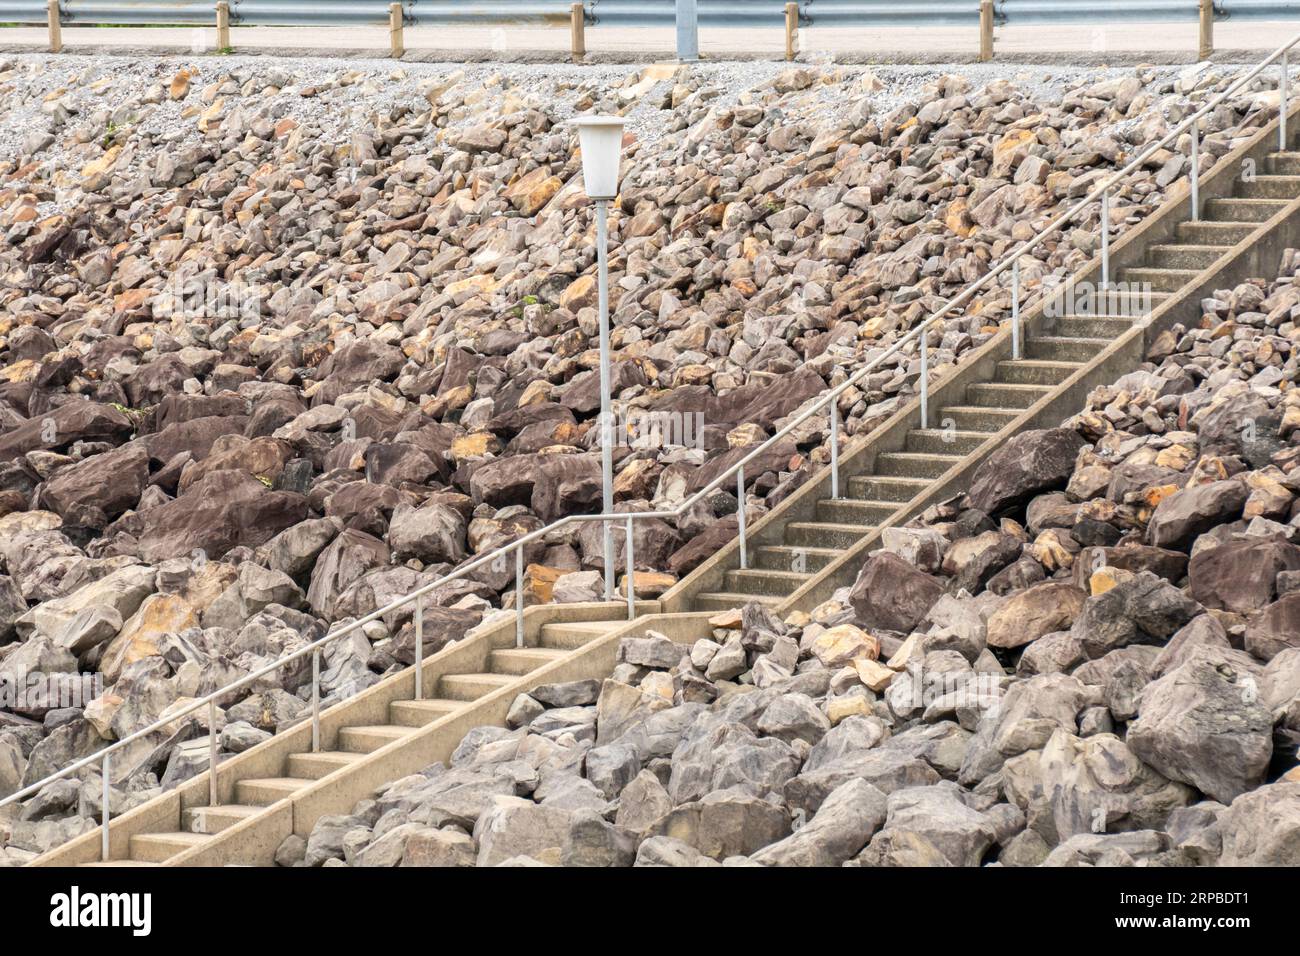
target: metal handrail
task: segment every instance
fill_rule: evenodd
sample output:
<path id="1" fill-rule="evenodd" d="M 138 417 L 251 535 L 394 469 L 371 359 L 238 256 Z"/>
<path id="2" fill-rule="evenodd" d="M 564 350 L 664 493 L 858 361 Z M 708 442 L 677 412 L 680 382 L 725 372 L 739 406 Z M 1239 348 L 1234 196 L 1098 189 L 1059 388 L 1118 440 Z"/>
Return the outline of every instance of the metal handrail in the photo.
<path id="1" fill-rule="evenodd" d="M 920 324 L 838 385 L 830 388 L 787 421 L 783 427 L 674 508 L 598 515 L 569 515 L 522 536 L 264 666 L 88 756 L 0 800 L 0 808 L 34 795 L 50 783 L 99 762 L 102 767 L 101 856 L 109 860 L 110 793 L 109 789 L 111 754 L 138 740 L 174 726 L 180 719 L 208 707 L 209 764 L 209 804 L 217 805 L 218 776 L 216 736 L 217 701 L 311 653 L 312 659 L 312 752 L 320 747 L 319 655 L 323 646 L 415 601 L 415 698 L 423 698 L 423 597 L 489 563 L 498 562 L 514 551 L 516 570 L 515 610 L 517 647 L 524 644 L 523 574 L 525 546 L 573 522 L 626 522 L 626 596 L 628 619 L 635 617 L 634 559 L 633 536 L 635 520 L 676 518 L 719 487 L 734 474 L 737 482 L 740 567 L 747 567 L 744 478 L 744 467 L 829 404 L 832 496 L 838 498 L 838 398 L 888 358 L 920 338 L 922 367 L 920 395 L 922 427 L 926 427 L 929 378 L 926 333 L 932 324 L 968 299 L 1009 267 L 1012 271 L 1012 330 L 1014 356 L 1018 359 L 1021 339 L 1019 324 L 1019 260 L 1100 198 L 1104 212 L 1108 212 L 1110 190 L 1148 158 L 1191 127 L 1192 133 L 1191 193 L 1193 220 L 1199 217 L 1197 182 L 1199 177 L 1197 121 L 1273 63 L 1280 60 L 1279 149 L 1286 149 L 1287 53 L 1300 39 L 1300 32 L 1283 45 L 1076 203 L 1002 258 L 982 276 L 925 318 Z M 1102 214 L 1101 269 L 1104 289 L 1109 273 L 1109 224 Z M 614 572 L 607 563 L 606 578 Z"/>

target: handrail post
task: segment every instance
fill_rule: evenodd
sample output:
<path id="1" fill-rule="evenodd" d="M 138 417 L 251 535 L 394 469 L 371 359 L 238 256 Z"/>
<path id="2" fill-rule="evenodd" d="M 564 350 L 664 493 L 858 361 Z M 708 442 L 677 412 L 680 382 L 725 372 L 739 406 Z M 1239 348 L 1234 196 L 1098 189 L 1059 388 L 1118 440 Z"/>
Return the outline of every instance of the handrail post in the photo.
<path id="1" fill-rule="evenodd" d="M 744 571 L 748 566 L 745 513 L 745 497 L 744 470 L 743 466 L 738 469 L 737 476 L 737 489 L 738 507 L 737 511 L 740 555 L 740 568 Z"/>
<path id="2" fill-rule="evenodd" d="M 101 824 L 101 861 L 108 862 L 110 858 L 110 850 L 109 827 L 111 815 L 110 802 L 110 757 L 111 751 L 105 751 L 102 764 L 102 801 Z"/>
<path id="3" fill-rule="evenodd" d="M 210 700 L 208 708 L 209 736 L 209 806 L 217 806 L 219 802 L 218 797 L 217 763 L 216 720 L 216 707 L 215 700 Z"/>
<path id="4" fill-rule="evenodd" d="M 1288 88 L 1288 50 L 1283 50 L 1280 62 L 1281 69 L 1280 82 L 1279 146 L 1279 151 L 1287 151 Z"/>
<path id="5" fill-rule="evenodd" d="M 423 606 L 420 598 L 417 598 L 414 616 L 415 644 L 415 682 L 414 699 L 423 700 Z"/>
<path id="6" fill-rule="evenodd" d="M 1021 358 L 1020 300 L 1019 257 L 1012 261 L 1012 358 L 1017 361 Z"/>
<path id="7" fill-rule="evenodd" d="M 921 428 L 924 429 L 928 428 L 928 390 L 929 386 L 928 377 L 928 324 L 923 323 L 921 327 L 920 341 L 921 361 L 920 406 Z"/>
<path id="8" fill-rule="evenodd" d="M 788 2 L 785 6 L 785 59 L 792 62 L 797 54 L 798 3 Z"/>
<path id="9" fill-rule="evenodd" d="M 313 651 L 312 662 L 312 753 L 320 752 L 320 706 L 319 677 L 320 653 L 318 648 Z"/>
<path id="10" fill-rule="evenodd" d="M 516 547 L 516 576 L 515 599 L 516 610 L 515 617 L 515 638 L 516 648 L 524 647 L 524 551 L 522 543 Z"/>
<path id="11" fill-rule="evenodd" d="M 1196 222 L 1200 220 L 1199 196 L 1199 177 L 1200 173 L 1199 152 L 1199 131 L 1197 123 L 1193 122 L 1191 126 L 1191 188 L 1190 192 L 1191 198 L 1191 221 Z"/>
<path id="12" fill-rule="evenodd" d="M 1109 287 L 1109 237 L 1110 225 L 1109 202 L 1109 189 L 1105 189 L 1101 197 L 1101 213 L 1100 217 L 1101 241 L 1101 290 L 1104 294 Z"/>
<path id="13" fill-rule="evenodd" d="M 831 499 L 839 499 L 838 444 L 839 416 L 838 409 L 838 398 L 831 400 L 830 407 L 830 454 L 831 476 Z"/>
<path id="14" fill-rule="evenodd" d="M 634 553 L 634 519 L 630 514 L 626 523 L 626 559 L 627 591 L 626 595 L 627 603 L 627 619 L 632 621 L 635 617 Z"/>

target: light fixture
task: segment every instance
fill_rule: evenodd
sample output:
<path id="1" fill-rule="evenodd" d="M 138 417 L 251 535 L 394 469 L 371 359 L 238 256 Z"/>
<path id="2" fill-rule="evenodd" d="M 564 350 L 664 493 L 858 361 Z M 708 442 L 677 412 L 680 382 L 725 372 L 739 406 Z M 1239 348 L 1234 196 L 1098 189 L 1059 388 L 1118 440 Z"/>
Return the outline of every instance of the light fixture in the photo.
<path id="1" fill-rule="evenodd" d="M 619 171 L 624 126 L 626 121 L 622 116 L 594 115 L 577 118 L 574 122 L 579 131 L 585 190 L 592 200 L 613 200 L 618 193 Z"/>

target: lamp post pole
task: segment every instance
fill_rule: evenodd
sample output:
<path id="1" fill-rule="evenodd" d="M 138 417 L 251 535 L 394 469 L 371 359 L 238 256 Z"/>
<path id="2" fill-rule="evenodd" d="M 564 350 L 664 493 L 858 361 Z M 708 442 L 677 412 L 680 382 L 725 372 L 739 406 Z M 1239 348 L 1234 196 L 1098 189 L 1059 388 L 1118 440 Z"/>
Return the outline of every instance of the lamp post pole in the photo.
<path id="1" fill-rule="evenodd" d="M 606 116 L 582 116 L 574 121 L 579 133 L 585 190 L 595 206 L 597 251 L 599 338 L 600 429 L 599 436 L 602 464 L 602 514 L 608 518 L 601 522 L 604 566 L 605 600 L 611 600 L 615 593 L 615 575 L 613 529 L 609 518 L 614 512 L 613 477 L 613 447 L 615 436 L 611 388 L 609 296 L 607 248 L 608 201 L 617 197 L 624 117 Z M 631 543 L 629 539 L 627 555 L 631 556 Z"/>
<path id="2" fill-rule="evenodd" d="M 598 198 L 595 202 L 598 272 L 598 290 L 601 426 L 600 442 L 602 459 L 603 514 L 613 515 L 612 460 L 614 429 L 612 417 L 608 288 L 607 235 L 608 201 Z M 611 522 L 603 521 L 602 527 L 605 580 L 605 598 L 610 601 L 614 594 L 614 549 Z"/>

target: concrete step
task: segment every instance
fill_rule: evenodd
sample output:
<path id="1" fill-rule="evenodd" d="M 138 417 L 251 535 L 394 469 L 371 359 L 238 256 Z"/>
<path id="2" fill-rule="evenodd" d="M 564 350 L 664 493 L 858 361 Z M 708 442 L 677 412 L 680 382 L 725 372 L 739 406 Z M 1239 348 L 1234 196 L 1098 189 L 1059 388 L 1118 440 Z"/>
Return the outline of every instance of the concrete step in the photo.
<path id="1" fill-rule="evenodd" d="M 705 592 L 697 595 L 694 600 L 695 609 L 699 611 L 716 612 L 741 609 L 748 603 L 755 602 L 774 607 L 780 604 L 785 596 L 776 596 L 726 592 Z"/>
<path id="2" fill-rule="evenodd" d="M 1250 180 L 1239 177 L 1235 180 L 1235 193 L 1237 197 L 1246 198 L 1289 200 L 1300 195 L 1300 175 L 1257 174 Z"/>
<path id="3" fill-rule="evenodd" d="M 235 786 L 235 795 L 237 802 L 252 806 L 268 806 L 297 792 L 310 784 L 312 780 L 290 777 L 278 777 L 274 778 L 252 778 L 238 781 Z"/>
<path id="4" fill-rule="evenodd" d="M 1028 408 L 1051 391 L 1051 386 L 1008 383 L 979 383 L 966 386 L 966 400 L 974 405 L 996 409 L 1011 409 L 1022 410 Z"/>
<path id="5" fill-rule="evenodd" d="M 1160 268 L 1201 270 L 1207 268 L 1229 251 L 1233 246 L 1198 244 L 1155 244 L 1147 248 L 1146 260 L 1151 266 Z"/>
<path id="6" fill-rule="evenodd" d="M 133 835 L 129 842 L 129 851 L 131 859 L 138 862 L 161 863 L 173 856 L 211 839 L 209 834 L 180 832 L 165 832 Z"/>
<path id="7" fill-rule="evenodd" d="M 724 584 L 728 593 L 782 597 L 788 596 L 803 583 L 812 577 L 811 573 L 750 568 L 727 571 L 724 577 Z"/>
<path id="8" fill-rule="evenodd" d="M 412 730 L 410 726 L 388 725 L 364 725 L 344 728 L 339 731 L 338 745 L 341 749 L 350 753 L 367 754 L 400 739 Z"/>
<path id="9" fill-rule="evenodd" d="M 1084 363 L 1089 361 L 1111 344 L 1112 339 L 1104 338 L 1061 336 L 1051 335 L 1032 338 L 1026 343 L 1025 357 L 1029 359 Z"/>
<path id="10" fill-rule="evenodd" d="M 561 623 L 551 623 L 543 625 L 540 631 L 538 643 L 541 647 L 563 650 L 573 650 L 581 647 L 626 623 L 626 621 L 604 621 Z"/>
<path id="11" fill-rule="evenodd" d="M 1234 245 L 1249 237 L 1257 227 L 1252 223 L 1246 223 L 1203 220 L 1178 223 L 1175 229 L 1175 236 L 1178 241 L 1201 245 Z"/>
<path id="12" fill-rule="evenodd" d="M 260 812 L 261 807 L 235 804 L 207 807 L 193 807 L 182 810 L 181 825 L 186 832 L 211 835 L 222 831 Z"/>
<path id="13" fill-rule="evenodd" d="M 784 545 L 766 545 L 753 549 L 751 562 L 754 567 L 764 569 L 816 573 L 843 553 L 840 549 L 813 547 L 796 547 Z"/>
<path id="14" fill-rule="evenodd" d="M 1082 367 L 1084 363 L 1034 359 L 1024 359 L 1016 361 L 1002 361 L 997 363 L 994 384 L 1015 384 L 1048 386 L 1060 384 Z"/>
<path id="15" fill-rule="evenodd" d="M 973 451 L 990 437 L 989 432 L 977 431 L 966 431 L 955 428 L 955 422 L 953 427 L 943 426 L 938 428 L 914 429 L 908 433 L 905 446 L 907 451 L 924 453 L 965 455 Z"/>
<path id="16" fill-rule="evenodd" d="M 474 701 L 514 682 L 518 679 L 516 675 L 506 675 L 491 673 L 473 673 L 469 674 L 444 675 L 439 680 L 439 691 L 447 700 Z"/>
<path id="17" fill-rule="evenodd" d="M 877 474 L 919 478 L 936 478 L 942 475 L 961 460 L 963 456 L 956 454 L 951 455 L 926 453 L 902 452 L 891 452 L 878 455 L 876 459 L 875 470 Z"/>
<path id="18" fill-rule="evenodd" d="M 389 704 L 389 717 L 394 725 L 409 727 L 420 727 L 457 711 L 465 705 L 465 701 L 442 699 L 425 699 L 419 700 L 395 701 Z"/>
<path id="19" fill-rule="evenodd" d="M 1247 223 L 1263 223 L 1285 207 L 1287 201 L 1278 199 L 1244 198 L 1224 198 L 1212 198 L 1204 203 L 1204 218 L 1220 222 Z"/>
<path id="20" fill-rule="evenodd" d="M 1122 270 L 1120 280 L 1128 285 L 1139 284 L 1149 284 L 1153 290 L 1171 292 L 1176 292 L 1197 277 L 1200 270 L 1192 269 L 1157 268 L 1145 267 L 1133 267 Z"/>
<path id="21" fill-rule="evenodd" d="M 114 868 L 125 867 L 158 867 L 164 865 L 160 863 L 125 859 L 118 860 L 96 861 L 76 864 L 77 867 L 110 867 Z"/>
<path id="22" fill-rule="evenodd" d="M 935 419 L 943 427 L 953 427 L 966 432 L 982 432 L 986 437 L 1000 430 L 1020 415 L 1020 410 L 982 407 L 969 405 L 941 407 Z"/>
<path id="23" fill-rule="evenodd" d="M 520 676 L 525 675 L 538 668 L 566 656 L 568 651 L 553 648 L 537 647 L 526 647 L 495 650 L 490 652 L 488 662 L 490 671 L 497 674 Z"/>
<path id="24" fill-rule="evenodd" d="M 1300 175 L 1300 151 L 1273 152 L 1265 158 L 1264 169 L 1266 173 L 1272 175 L 1293 176 Z"/>
<path id="25" fill-rule="evenodd" d="M 1134 325 L 1134 319 L 1123 316 L 1066 316 L 1057 319 L 1055 327 L 1050 331 L 1053 336 L 1065 338 L 1100 338 L 1113 340 L 1128 331 Z"/>
<path id="26" fill-rule="evenodd" d="M 353 752 L 339 751 L 323 751 L 291 754 L 288 761 L 288 773 L 292 777 L 317 780 L 335 771 L 350 765 L 361 759 L 362 755 Z"/>
<path id="27" fill-rule="evenodd" d="M 842 498 L 838 499 L 822 499 L 817 502 L 817 518 L 830 523 L 875 526 L 892 516 L 897 509 L 901 506 L 900 502 L 881 501 L 853 498 Z"/>
<path id="28" fill-rule="evenodd" d="M 930 483 L 929 479 L 900 476 L 865 475 L 849 477 L 848 490 L 851 497 L 874 501 L 905 503 L 926 489 Z"/>
<path id="29" fill-rule="evenodd" d="M 811 547 L 847 549 L 875 529 L 868 526 L 852 524 L 817 522 L 790 522 L 785 525 L 784 544 L 793 547 Z"/>
<path id="30" fill-rule="evenodd" d="M 1081 293 L 1072 300 L 1067 299 L 1066 305 L 1071 309 L 1069 314 L 1081 317 L 1094 317 L 1098 316 L 1123 317 L 1134 320 L 1144 317 L 1171 297 L 1173 293 L 1141 285 L 1117 285 L 1113 280 L 1107 289 Z"/>

